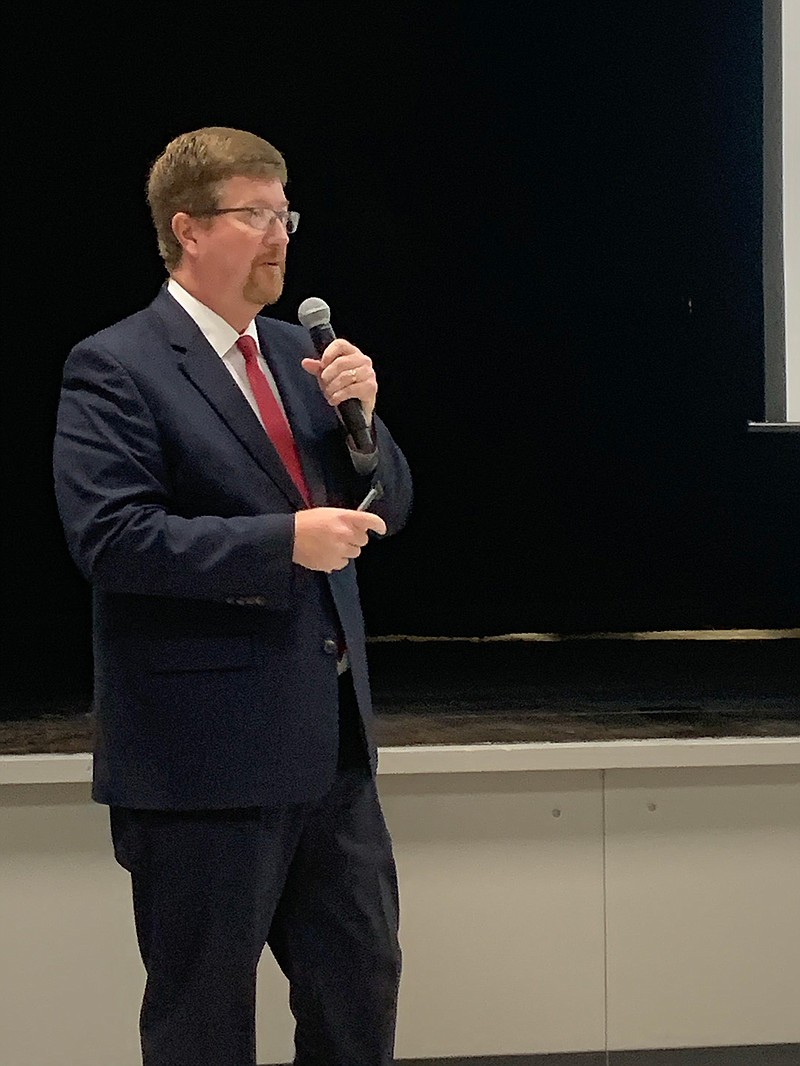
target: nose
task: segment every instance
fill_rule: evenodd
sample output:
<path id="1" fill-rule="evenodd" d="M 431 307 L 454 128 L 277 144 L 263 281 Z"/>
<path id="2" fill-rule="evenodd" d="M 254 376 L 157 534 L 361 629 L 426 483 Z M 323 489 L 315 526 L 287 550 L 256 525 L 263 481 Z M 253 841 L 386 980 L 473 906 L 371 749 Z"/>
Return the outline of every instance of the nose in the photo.
<path id="1" fill-rule="evenodd" d="M 264 233 L 264 242 L 268 244 L 273 244 L 288 245 L 289 241 L 289 235 L 285 223 L 276 216 L 273 216 L 270 226 Z"/>

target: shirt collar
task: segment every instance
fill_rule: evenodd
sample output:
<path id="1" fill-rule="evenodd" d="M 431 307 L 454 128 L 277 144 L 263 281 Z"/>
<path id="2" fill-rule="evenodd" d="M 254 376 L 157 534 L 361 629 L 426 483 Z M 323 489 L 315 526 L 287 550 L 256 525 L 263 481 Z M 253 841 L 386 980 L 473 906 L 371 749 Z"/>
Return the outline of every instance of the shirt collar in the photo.
<path id="1" fill-rule="evenodd" d="M 172 278 L 167 281 L 167 291 L 191 317 L 217 354 L 223 358 L 234 345 L 240 334 L 219 315 L 194 297 Z M 260 350 L 254 318 L 241 335 L 251 336 Z"/>

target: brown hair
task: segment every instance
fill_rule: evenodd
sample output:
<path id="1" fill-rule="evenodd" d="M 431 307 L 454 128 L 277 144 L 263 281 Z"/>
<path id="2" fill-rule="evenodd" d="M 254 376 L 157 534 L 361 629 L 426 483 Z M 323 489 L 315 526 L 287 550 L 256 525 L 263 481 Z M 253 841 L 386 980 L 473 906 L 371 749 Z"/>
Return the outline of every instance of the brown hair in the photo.
<path id="1" fill-rule="evenodd" d="M 220 183 L 232 177 L 276 179 L 285 185 L 287 178 L 285 162 L 280 152 L 263 139 L 249 132 L 223 127 L 208 127 L 180 135 L 171 141 L 152 165 L 147 180 L 147 198 L 157 235 L 159 251 L 169 272 L 180 264 L 183 249 L 171 230 L 171 220 L 177 212 L 185 212 L 198 217 L 218 207 L 218 192 Z"/>

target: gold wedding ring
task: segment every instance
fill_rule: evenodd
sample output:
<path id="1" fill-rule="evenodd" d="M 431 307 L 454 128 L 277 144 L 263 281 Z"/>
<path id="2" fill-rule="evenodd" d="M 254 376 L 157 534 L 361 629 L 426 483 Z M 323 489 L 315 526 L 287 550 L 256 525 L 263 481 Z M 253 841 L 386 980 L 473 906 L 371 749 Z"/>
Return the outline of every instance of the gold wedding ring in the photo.
<path id="1" fill-rule="evenodd" d="M 357 375 L 357 370 L 354 368 L 350 370 L 350 374 L 351 382 L 354 383 L 356 379 Z"/>

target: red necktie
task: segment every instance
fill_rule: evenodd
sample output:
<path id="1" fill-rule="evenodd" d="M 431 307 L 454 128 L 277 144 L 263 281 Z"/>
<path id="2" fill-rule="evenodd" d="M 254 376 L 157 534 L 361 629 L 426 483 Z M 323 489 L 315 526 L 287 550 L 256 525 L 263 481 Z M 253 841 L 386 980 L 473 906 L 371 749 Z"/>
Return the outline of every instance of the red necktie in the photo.
<path id="1" fill-rule="evenodd" d="M 265 376 L 258 363 L 258 350 L 255 340 L 250 336 L 242 334 L 235 343 L 244 356 L 247 376 L 265 429 L 287 470 L 307 505 L 311 506 L 311 500 L 302 470 L 296 445 L 287 420 Z"/>
<path id="2" fill-rule="evenodd" d="M 255 340 L 246 334 L 237 339 L 237 346 L 244 356 L 247 375 L 266 431 L 305 502 L 310 508 L 311 500 L 302 470 L 295 442 L 288 423 L 266 378 L 258 363 L 258 350 Z M 341 632 L 337 636 L 338 656 L 340 660 L 346 649 L 344 638 Z"/>

